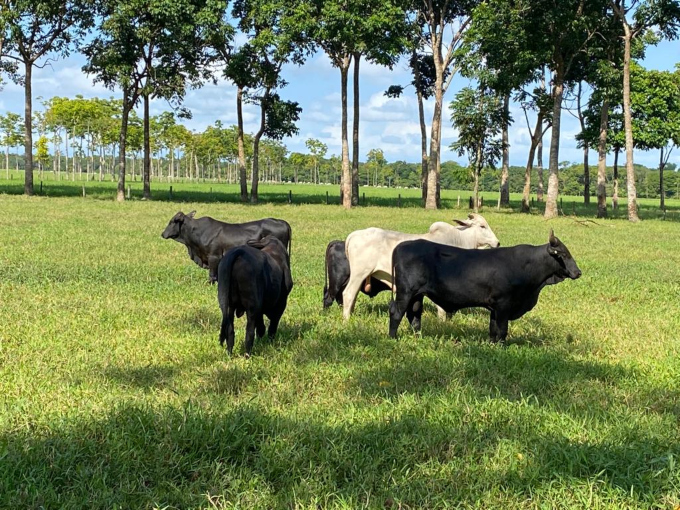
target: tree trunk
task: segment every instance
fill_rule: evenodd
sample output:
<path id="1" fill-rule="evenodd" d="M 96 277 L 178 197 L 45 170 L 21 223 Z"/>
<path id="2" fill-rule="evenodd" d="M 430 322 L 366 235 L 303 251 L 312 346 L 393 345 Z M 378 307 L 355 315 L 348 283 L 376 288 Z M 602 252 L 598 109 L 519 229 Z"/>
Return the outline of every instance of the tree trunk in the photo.
<path id="1" fill-rule="evenodd" d="M 146 92 L 143 97 L 143 124 L 144 150 L 143 173 L 143 196 L 146 200 L 151 198 L 150 183 L 151 161 L 150 142 L 150 128 L 149 105 L 149 96 Z"/>
<path id="2" fill-rule="evenodd" d="M 606 189 L 606 164 L 607 142 L 607 133 L 608 119 L 609 103 L 608 99 L 604 99 L 601 109 L 600 131 L 598 143 L 598 166 L 597 189 L 597 201 L 598 205 L 597 218 L 607 218 Z"/>
<path id="3" fill-rule="evenodd" d="M 238 161 L 240 185 L 240 198 L 242 202 L 248 202 L 248 197 L 247 182 L 244 140 L 242 104 L 243 98 L 243 88 L 239 86 L 237 89 L 237 133 L 238 155 Z"/>
<path id="4" fill-rule="evenodd" d="M 128 89 L 123 89 L 123 100 L 121 122 L 121 129 L 119 139 L 119 174 L 117 190 L 117 201 L 122 203 L 125 199 L 125 187 L 126 165 L 126 141 L 128 125 L 129 112 L 131 108 L 131 102 L 128 97 L 129 91 Z"/>
<path id="5" fill-rule="evenodd" d="M 540 145 L 543 133 L 543 116 L 542 111 L 539 110 L 534 130 L 531 137 L 531 143 L 525 174 L 525 185 L 524 183 L 521 211 L 526 213 L 530 212 L 531 173 L 532 175 L 533 164 L 536 148 Z"/>
<path id="6" fill-rule="evenodd" d="M 537 185 L 537 202 L 544 202 L 544 185 L 543 162 L 543 137 L 542 134 L 537 146 L 536 152 L 537 166 L 536 164 L 538 182 Z"/>
<path id="7" fill-rule="evenodd" d="M 660 173 L 659 179 L 660 201 L 660 209 L 663 210 L 665 209 L 665 197 L 664 182 L 664 178 L 663 173 L 665 165 L 664 158 L 664 149 L 662 146 L 660 153 L 659 173 Z"/>
<path id="8" fill-rule="evenodd" d="M 421 195 L 423 207 L 425 203 L 427 195 L 428 169 L 427 138 L 427 134 L 424 111 L 423 96 L 421 89 L 421 82 L 420 73 L 417 64 L 413 66 L 414 76 L 418 106 L 421 137 Z M 417 57 L 415 50 L 413 53 L 413 60 L 415 61 Z"/>
<path id="9" fill-rule="evenodd" d="M 502 163 L 500 198 L 499 206 L 509 207 L 509 146 L 508 142 L 509 116 L 509 105 L 510 95 L 506 94 L 504 97 L 504 110 L 505 120 L 502 127 L 502 140 L 503 144 Z"/>
<path id="10" fill-rule="evenodd" d="M 473 211 L 478 214 L 479 211 L 479 179 L 481 172 L 481 167 L 482 151 L 483 141 L 478 145 L 477 150 L 476 159 L 474 169 L 474 204 Z"/>
<path id="11" fill-rule="evenodd" d="M 436 209 L 440 206 L 438 201 L 440 180 L 440 155 L 441 117 L 442 111 L 443 93 L 439 84 L 442 81 L 438 75 L 435 93 L 435 103 L 431 130 L 430 151 L 430 158 L 428 162 L 428 169 L 427 194 L 425 204 L 425 209 Z"/>
<path id="12" fill-rule="evenodd" d="M 618 193 L 619 185 L 618 160 L 619 158 L 619 150 L 620 149 L 616 148 L 614 154 L 613 177 L 614 182 L 613 184 L 612 207 L 614 210 L 618 209 L 618 205 L 619 197 Z"/>
<path id="13" fill-rule="evenodd" d="M 359 97 L 360 93 L 359 86 L 359 70 L 361 54 L 356 52 L 353 55 L 354 62 L 353 77 L 353 143 L 352 166 L 352 205 L 358 205 L 359 201 L 359 118 L 360 110 Z"/>
<path id="14" fill-rule="evenodd" d="M 623 77 L 623 99 L 624 121 L 626 156 L 627 193 L 628 215 L 629 222 L 638 222 L 637 205 L 633 150 L 632 120 L 631 111 L 630 84 L 630 69 L 632 34 L 629 25 L 624 22 L 624 54 Z"/>
<path id="15" fill-rule="evenodd" d="M 342 179 L 343 204 L 346 209 L 351 209 L 352 205 L 352 191 L 353 185 L 349 157 L 348 137 L 347 128 L 347 101 L 348 73 L 349 65 L 351 62 L 351 56 L 347 55 L 343 57 L 340 67 L 341 77 L 341 111 L 342 109 L 341 122 L 342 154 Z"/>
<path id="16" fill-rule="evenodd" d="M 9 145 L 6 146 L 5 157 L 6 177 L 8 181 L 10 179 L 9 162 Z"/>
<path id="17" fill-rule="evenodd" d="M 25 130 L 24 144 L 25 154 L 25 178 L 24 193 L 29 196 L 34 194 L 33 180 L 32 129 L 32 70 L 33 62 L 29 61 L 25 63 L 25 116 L 24 120 Z"/>
<path id="18" fill-rule="evenodd" d="M 269 93 L 269 89 L 267 88 L 264 93 L 261 102 L 261 113 L 260 126 L 258 131 L 253 138 L 253 148 L 252 171 L 251 198 L 251 203 L 256 204 L 258 200 L 259 162 L 259 146 L 260 140 L 265 130 L 266 120 L 266 112 Z"/>
<path id="19" fill-rule="evenodd" d="M 557 202 L 559 182 L 558 172 L 559 158 L 560 122 L 563 92 L 564 88 L 563 81 L 563 74 L 562 69 L 558 69 L 555 75 L 555 81 L 553 95 L 554 99 L 549 166 L 549 174 L 547 198 L 544 216 L 547 219 L 553 218 L 558 215 Z"/>
<path id="20" fill-rule="evenodd" d="M 430 152 L 430 156 L 428 164 L 428 172 L 427 193 L 425 204 L 425 209 L 437 209 L 440 205 L 440 179 L 441 163 L 440 159 L 441 137 L 441 121 L 444 90 L 444 76 L 445 70 L 442 55 L 441 41 L 442 33 L 431 35 L 432 41 L 432 46 L 435 69 L 435 78 L 434 95 L 435 101 L 431 129 Z"/>

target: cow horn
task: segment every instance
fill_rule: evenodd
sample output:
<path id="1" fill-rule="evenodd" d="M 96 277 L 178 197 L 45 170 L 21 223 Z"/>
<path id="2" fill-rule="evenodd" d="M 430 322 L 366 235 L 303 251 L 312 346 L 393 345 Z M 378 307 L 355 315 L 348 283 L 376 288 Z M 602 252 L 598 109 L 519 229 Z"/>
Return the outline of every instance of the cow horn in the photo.
<path id="1" fill-rule="evenodd" d="M 453 221 L 459 225 L 465 227 L 470 227 L 470 225 L 461 220 L 454 219 Z"/>
<path id="2" fill-rule="evenodd" d="M 468 219 L 472 220 L 475 219 L 475 214 L 473 213 L 469 213 L 468 215 Z"/>

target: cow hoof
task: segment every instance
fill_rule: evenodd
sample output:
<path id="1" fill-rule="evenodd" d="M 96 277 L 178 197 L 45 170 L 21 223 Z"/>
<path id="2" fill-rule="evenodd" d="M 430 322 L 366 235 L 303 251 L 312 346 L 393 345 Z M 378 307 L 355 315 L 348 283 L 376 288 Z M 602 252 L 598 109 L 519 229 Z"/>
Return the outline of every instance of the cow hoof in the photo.
<path id="1" fill-rule="evenodd" d="M 251 357 L 250 353 L 245 353 L 244 355 L 245 359 L 250 359 Z"/>

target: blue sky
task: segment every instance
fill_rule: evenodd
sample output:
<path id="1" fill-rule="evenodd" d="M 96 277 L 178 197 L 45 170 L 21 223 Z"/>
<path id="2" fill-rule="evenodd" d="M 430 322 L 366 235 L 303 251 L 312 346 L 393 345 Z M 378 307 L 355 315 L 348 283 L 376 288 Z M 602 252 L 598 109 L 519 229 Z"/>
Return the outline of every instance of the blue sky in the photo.
<path id="1" fill-rule="evenodd" d="M 399 161 L 420 162 L 420 133 L 416 98 L 411 87 L 407 88 L 404 95 L 397 99 L 389 99 L 382 94 L 392 84 L 409 84 L 411 79 L 405 62 L 399 64 L 392 70 L 362 61 L 360 75 L 360 153 L 362 162 L 370 150 L 376 148 L 383 150 L 388 162 Z M 291 151 L 306 152 L 305 141 L 309 138 L 319 139 L 328 146 L 328 155 L 340 154 L 340 72 L 332 67 L 323 53 L 317 53 L 301 67 L 289 66 L 283 73 L 289 84 L 281 93 L 282 98 L 298 101 L 303 109 L 299 124 L 300 134 L 283 141 Z M 84 58 L 77 54 L 34 71 L 34 105 L 39 108 L 38 97 L 49 98 L 56 95 L 70 97 L 80 94 L 86 97 L 119 97 L 121 92 L 108 90 L 81 72 Z M 216 85 L 208 85 L 188 93 L 184 104 L 192 111 L 193 118 L 185 122 L 190 129 L 201 131 L 218 120 L 228 125 L 236 123 L 235 90 L 228 82 L 221 81 Z M 529 132 L 522 112 L 516 104 L 511 106 L 515 121 L 510 130 L 510 159 L 512 165 L 525 166 L 529 148 Z M 648 68 L 670 70 L 680 61 L 680 41 L 663 41 L 658 46 L 649 48 L 644 64 Z M 582 162 L 582 151 L 576 148 L 574 137 L 579 131 L 578 121 L 565 110 L 562 117 L 560 161 Z M 8 82 L 0 94 L 0 111 L 23 112 L 23 88 Z M 467 165 L 467 160 L 449 151 L 448 147 L 456 138 L 456 131 L 451 125 L 445 110 L 442 146 L 442 161 L 455 160 Z M 658 165 L 658 152 L 636 151 L 634 161 L 652 167 Z M 257 129 L 258 111 L 247 104 L 244 110 L 246 131 L 253 132 Z M 446 104 L 452 100 L 456 92 L 470 82 L 459 76 L 454 79 L 445 99 Z M 152 104 L 152 115 L 169 108 L 163 101 L 157 101 Z M 433 102 L 426 103 L 426 117 L 429 126 L 432 115 Z M 669 158 L 680 166 L 680 149 Z M 550 134 L 549 130 L 544 140 L 546 148 L 549 144 Z M 596 163 L 596 154 L 591 152 L 591 162 Z M 349 99 L 351 104 L 352 96 L 350 83 Z M 544 158 L 547 166 L 547 149 Z"/>

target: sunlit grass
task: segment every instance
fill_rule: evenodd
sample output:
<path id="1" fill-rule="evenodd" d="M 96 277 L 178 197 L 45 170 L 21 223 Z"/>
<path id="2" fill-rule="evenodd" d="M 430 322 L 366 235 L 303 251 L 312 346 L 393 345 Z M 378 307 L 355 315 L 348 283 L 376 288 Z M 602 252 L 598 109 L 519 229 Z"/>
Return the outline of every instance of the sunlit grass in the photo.
<path id="1" fill-rule="evenodd" d="M 327 242 L 369 225 L 421 233 L 434 221 L 465 217 L 467 209 L 455 210 L 456 192 L 444 193 L 452 210 L 436 212 L 412 207 L 363 207 L 347 212 L 337 205 L 325 205 L 325 189 L 337 199 L 337 187 L 292 187 L 294 204 L 287 205 L 287 187 L 263 186 L 263 193 L 283 195 L 282 201 L 254 206 L 233 203 L 235 188 L 207 184 L 175 184 L 173 202 L 158 200 L 170 184 L 154 184 L 155 201 L 112 202 L 113 184 L 89 183 L 85 200 L 77 183 L 62 193 L 73 197 L 36 197 L 0 195 L 0 495 L 1 507 L 172 508 L 439 508 L 673 508 L 680 503 L 680 360 L 680 259 L 677 222 L 653 220 L 634 225 L 618 219 L 586 223 L 567 217 L 545 222 L 541 216 L 483 210 L 503 245 L 546 243 L 550 227 L 570 249 L 584 277 L 544 289 L 536 309 L 510 325 L 509 347 L 487 343 L 488 314 L 480 310 L 458 313 L 451 321 L 439 322 L 433 307 L 425 308 L 422 336 L 413 336 L 404 321 L 398 342 L 387 337 L 389 294 L 359 299 L 354 317 L 345 325 L 339 306 L 322 312 L 323 256 Z M 171 216 L 180 209 L 235 222 L 270 216 L 287 219 L 293 227 L 292 269 L 295 285 L 276 340 L 256 340 L 252 360 L 242 357 L 244 321 L 238 320 L 235 356 L 229 360 L 217 342 L 220 317 L 215 287 L 207 284 L 207 272 L 190 262 L 183 245 L 159 237 Z M 419 190 L 366 190 L 385 200 L 418 199 Z M 297 205 L 294 198 L 304 194 L 317 205 Z"/>

